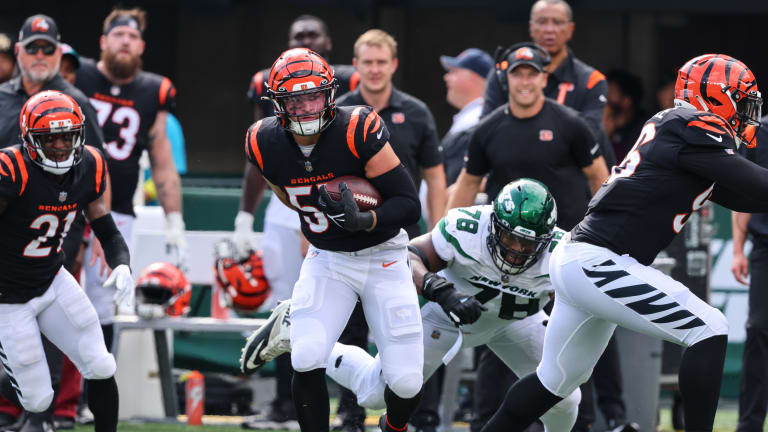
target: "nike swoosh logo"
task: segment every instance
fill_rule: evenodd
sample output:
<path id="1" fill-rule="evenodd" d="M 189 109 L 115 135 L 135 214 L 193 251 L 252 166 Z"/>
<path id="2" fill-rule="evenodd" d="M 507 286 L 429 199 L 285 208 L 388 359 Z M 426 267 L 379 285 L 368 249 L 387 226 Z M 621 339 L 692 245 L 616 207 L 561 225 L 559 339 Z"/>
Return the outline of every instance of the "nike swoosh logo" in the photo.
<path id="1" fill-rule="evenodd" d="M 262 341 L 253 352 L 251 356 L 247 359 L 246 365 L 249 369 L 253 369 L 257 367 L 257 366 L 254 361 L 257 358 L 262 346 L 264 343 L 264 341 Z"/>
<path id="2" fill-rule="evenodd" d="M 717 137 L 712 135 L 708 133 L 705 134 L 714 140 L 718 142 L 722 142 L 722 136 L 717 136 Z"/>
<path id="3" fill-rule="evenodd" d="M 376 136 L 377 136 L 377 139 L 380 139 L 383 133 L 383 127 Z"/>
<path id="4" fill-rule="evenodd" d="M 382 267 L 385 268 L 386 268 L 396 263 L 397 261 L 398 260 L 394 260 L 394 261 L 382 263 Z"/>
<path id="5" fill-rule="evenodd" d="M 599 149 L 599 144 L 596 144 L 591 150 L 590 148 L 590 153 L 592 154 L 596 154 L 596 153 Z"/>

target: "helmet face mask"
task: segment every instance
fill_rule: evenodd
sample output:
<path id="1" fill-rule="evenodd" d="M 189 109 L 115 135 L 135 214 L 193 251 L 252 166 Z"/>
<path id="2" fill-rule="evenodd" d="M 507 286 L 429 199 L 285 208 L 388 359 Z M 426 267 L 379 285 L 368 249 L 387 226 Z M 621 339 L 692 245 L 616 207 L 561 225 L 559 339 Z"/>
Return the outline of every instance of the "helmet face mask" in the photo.
<path id="1" fill-rule="evenodd" d="M 214 270 L 216 282 L 220 285 L 223 303 L 234 310 L 239 314 L 252 314 L 258 310 L 271 294 L 271 288 L 264 273 L 263 262 L 261 251 L 250 251 L 248 255 L 244 257 L 238 256 L 234 245 L 231 240 L 226 239 L 218 242 L 215 247 L 215 255 Z"/>
<path id="2" fill-rule="evenodd" d="M 284 52 L 275 62 L 270 71 L 269 80 L 265 83 L 267 87 L 267 97 L 273 101 L 276 116 L 280 121 L 282 126 L 297 135 L 306 136 L 319 134 L 331 123 L 335 116 L 335 93 L 338 85 L 333 71 L 326 61 L 316 53 L 306 48 L 296 48 Z"/>
<path id="3" fill-rule="evenodd" d="M 690 60 L 680 68 L 675 86 L 675 104 L 713 113 L 723 118 L 732 129 L 737 146 L 743 143 L 749 147 L 755 147 L 757 132 L 760 126 L 762 99 L 754 76 L 745 64 L 734 58 L 721 54 L 706 54 Z"/>
<path id="4" fill-rule="evenodd" d="M 56 175 L 62 175 L 66 173 L 82 159 L 82 153 L 84 142 L 84 119 L 81 109 L 71 97 L 62 93 L 53 91 L 45 91 L 32 96 L 25 104 L 21 111 L 20 118 L 20 127 L 25 148 L 31 160 L 44 170 Z M 63 142 L 65 146 L 58 146 L 59 141 Z"/>
<path id="5" fill-rule="evenodd" d="M 493 261 L 497 268 L 505 274 L 517 275 L 532 267 L 539 259 L 552 240 L 556 221 L 556 208 L 554 199 L 546 188 L 539 182 L 529 179 L 519 179 L 505 186 L 494 201 L 489 234 L 487 238 L 487 245 Z"/>
<path id="6" fill-rule="evenodd" d="M 328 86 L 323 86 L 314 89 L 296 92 L 291 92 L 284 95 L 276 95 L 273 100 L 276 113 L 283 118 L 287 119 L 287 128 L 295 134 L 303 136 L 316 135 L 326 128 L 332 119 L 328 115 L 328 109 L 332 106 L 336 87 Z"/>

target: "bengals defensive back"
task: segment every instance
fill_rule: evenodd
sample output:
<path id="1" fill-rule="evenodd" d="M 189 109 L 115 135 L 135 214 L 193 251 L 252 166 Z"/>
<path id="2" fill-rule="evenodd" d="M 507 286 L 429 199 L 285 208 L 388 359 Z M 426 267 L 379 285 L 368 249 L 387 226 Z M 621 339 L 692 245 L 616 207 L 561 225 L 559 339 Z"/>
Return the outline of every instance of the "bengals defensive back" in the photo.
<path id="1" fill-rule="evenodd" d="M 28 411 L 41 412 L 50 406 L 54 394 L 40 334 L 44 335 L 73 361 L 89 385 L 89 403 L 96 419 L 96 431 L 117 430 L 117 387 L 113 377 L 116 367 L 114 358 L 107 352 L 96 311 L 72 275 L 63 270 L 62 242 L 78 212 L 83 211 L 104 247 L 106 258 L 113 270 L 105 285 L 116 287 L 115 299 L 121 309 L 132 308 L 133 282 L 130 271 L 128 249 L 111 216 L 103 195 L 108 179 L 108 168 L 100 151 L 84 145 L 84 121 L 81 109 L 71 97 L 56 91 L 43 91 L 31 97 L 23 107 L 20 116 L 23 144 L 0 150 L 0 234 L 5 241 L 0 256 L 4 270 L 0 276 L 0 359 L 15 388 L 18 401 Z"/>

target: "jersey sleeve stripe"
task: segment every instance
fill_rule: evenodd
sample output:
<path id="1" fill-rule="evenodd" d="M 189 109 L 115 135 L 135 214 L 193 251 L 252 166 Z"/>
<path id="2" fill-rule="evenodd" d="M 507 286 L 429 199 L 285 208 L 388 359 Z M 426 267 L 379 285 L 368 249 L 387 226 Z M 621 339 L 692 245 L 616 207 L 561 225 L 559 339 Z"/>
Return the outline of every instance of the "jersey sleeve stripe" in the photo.
<path id="1" fill-rule="evenodd" d="M 262 123 L 262 120 L 260 120 L 249 129 L 246 138 L 246 143 L 245 143 L 247 155 L 252 155 L 256 160 L 261 171 L 263 171 L 263 161 L 262 156 L 259 149 L 257 140 L 258 138 L 258 131 Z"/>
<path id="2" fill-rule="evenodd" d="M 24 160 L 20 150 L 17 148 L 10 148 L 15 157 L 19 168 L 22 183 L 20 189 L 19 196 L 21 196 L 25 190 L 28 179 L 28 174 Z"/>
<path id="3" fill-rule="evenodd" d="M 687 124 L 688 127 L 698 127 L 705 130 L 715 133 L 720 134 L 724 134 L 727 132 L 707 122 L 695 120 Z"/>
<path id="4" fill-rule="evenodd" d="M 440 231 L 443 236 L 447 242 L 453 246 L 457 251 L 461 255 L 476 262 L 478 261 L 472 257 L 465 252 L 456 238 L 447 231 L 445 219 L 442 219 L 439 224 Z"/>
<path id="5" fill-rule="evenodd" d="M 355 133 L 358 121 L 360 116 L 360 112 L 364 107 L 360 106 L 354 109 L 351 115 L 350 121 L 347 128 L 346 138 L 348 147 L 352 154 L 358 159 L 360 158 L 357 152 L 355 142 Z"/>
<path id="6" fill-rule="evenodd" d="M 172 84 L 169 78 L 164 77 L 162 80 L 159 91 L 159 103 L 161 106 L 165 105 L 167 96 Z"/>
<path id="7" fill-rule="evenodd" d="M 376 113 L 372 110 L 366 118 L 364 125 L 364 132 L 363 141 L 364 143 L 369 133 L 374 133 L 376 129 L 368 131 L 369 127 L 375 118 L 378 117 Z"/>
<path id="8" fill-rule="evenodd" d="M 96 191 L 97 195 L 99 193 L 103 177 L 103 161 L 101 156 L 98 151 L 94 148 L 86 145 L 85 147 L 88 152 L 93 156 L 96 161 L 96 173 L 95 177 Z"/>
<path id="9" fill-rule="evenodd" d="M 587 89 L 591 89 L 601 81 L 605 80 L 605 75 L 600 72 L 596 70 L 594 70 L 590 76 L 587 83 Z"/>
<path id="10" fill-rule="evenodd" d="M 9 170 L 11 174 L 11 179 L 15 184 L 16 175 L 14 166 L 9 156 L 4 152 L 0 152 L 0 160 L 7 165 Z M 8 174 L 2 173 L 6 176 Z"/>

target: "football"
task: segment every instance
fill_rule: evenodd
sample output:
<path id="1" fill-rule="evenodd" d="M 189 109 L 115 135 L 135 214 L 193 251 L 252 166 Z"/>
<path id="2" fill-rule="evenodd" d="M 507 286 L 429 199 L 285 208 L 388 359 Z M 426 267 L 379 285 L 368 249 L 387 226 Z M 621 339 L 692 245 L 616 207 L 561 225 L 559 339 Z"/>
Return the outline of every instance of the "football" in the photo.
<path id="1" fill-rule="evenodd" d="M 326 183 L 326 189 L 330 197 L 337 201 L 341 201 L 341 195 L 339 188 L 340 183 L 344 182 L 352 193 L 354 198 L 357 203 L 360 210 L 365 211 L 371 210 L 379 207 L 382 202 L 382 198 L 380 194 L 372 184 L 364 178 L 353 176 L 343 176 L 334 179 Z"/>

